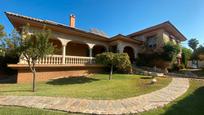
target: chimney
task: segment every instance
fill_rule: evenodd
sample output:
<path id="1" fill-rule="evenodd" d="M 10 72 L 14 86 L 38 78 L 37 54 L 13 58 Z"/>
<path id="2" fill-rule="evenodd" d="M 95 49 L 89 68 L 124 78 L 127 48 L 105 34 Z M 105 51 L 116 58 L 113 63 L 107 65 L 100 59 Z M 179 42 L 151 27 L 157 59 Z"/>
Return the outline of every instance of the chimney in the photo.
<path id="1" fill-rule="evenodd" d="M 75 17 L 72 13 L 70 16 L 70 22 L 69 26 L 73 28 L 75 28 Z"/>

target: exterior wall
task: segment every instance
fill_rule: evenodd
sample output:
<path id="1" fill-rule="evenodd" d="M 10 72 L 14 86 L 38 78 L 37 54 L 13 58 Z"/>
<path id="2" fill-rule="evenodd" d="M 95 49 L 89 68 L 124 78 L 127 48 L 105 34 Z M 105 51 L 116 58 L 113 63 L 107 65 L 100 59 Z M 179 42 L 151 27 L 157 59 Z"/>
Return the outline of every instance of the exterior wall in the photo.
<path id="1" fill-rule="evenodd" d="M 54 47 L 55 45 L 55 49 L 54 54 L 58 55 L 62 55 L 62 45 L 60 41 L 56 39 L 49 39 L 50 42 L 53 43 Z"/>
<path id="2" fill-rule="evenodd" d="M 134 37 L 134 39 L 141 40 L 145 42 L 145 47 L 144 45 L 142 50 L 139 51 L 142 52 L 148 52 L 146 53 L 151 52 L 149 53 L 154 52 L 162 52 L 162 49 L 161 49 L 164 45 L 170 41 L 171 41 L 176 44 L 177 44 L 176 39 L 175 41 L 176 37 L 175 39 L 171 39 L 170 36 L 170 34 L 164 30 L 162 29 L 158 29 L 160 30 L 157 30 L 143 34 L 139 36 Z M 147 38 L 151 36 L 153 36 L 156 35 L 155 37 L 156 47 L 157 48 L 148 48 L 146 45 L 148 42 Z"/>
<path id="3" fill-rule="evenodd" d="M 107 51 L 107 49 L 103 46 L 95 45 L 92 50 L 93 50 L 93 57 L 97 56 L 96 55 Z"/>
<path id="4" fill-rule="evenodd" d="M 89 49 L 88 45 L 84 44 L 72 43 L 71 42 L 67 44 L 66 51 L 66 55 L 75 56 L 83 56 L 88 57 L 89 55 Z"/>
<path id="5" fill-rule="evenodd" d="M 157 37 L 157 41 L 156 42 L 157 46 L 157 50 L 161 50 L 159 49 L 164 46 L 165 42 L 164 38 L 163 34 L 164 36 L 164 31 L 163 30 L 159 30 L 156 37 Z"/>
<path id="6" fill-rule="evenodd" d="M 153 52 L 159 52 L 161 51 L 161 47 L 165 44 L 163 38 L 163 36 L 164 30 L 162 29 L 158 30 L 157 30 L 143 34 L 139 36 L 134 37 L 134 39 L 141 40 L 145 43 L 144 46 L 141 47 L 141 50 L 139 50 L 139 53 L 145 52 L 149 53 L 148 52 L 152 53 Z M 153 48 L 149 48 L 146 46 L 148 42 L 147 37 L 154 36 L 155 34 L 155 41 L 157 45 L 156 48 L 152 49 Z"/>
<path id="7" fill-rule="evenodd" d="M 110 45 L 111 46 L 117 46 L 117 52 L 122 53 L 123 53 L 124 48 L 127 46 L 131 47 L 134 51 L 134 58 L 137 58 L 137 55 L 140 49 L 140 46 L 137 45 L 132 43 L 121 41 L 118 40 L 118 41 L 111 42 Z"/>
<path id="8" fill-rule="evenodd" d="M 167 42 L 171 41 L 175 44 L 177 44 L 176 40 L 175 39 L 171 39 L 169 34 L 166 32 L 164 32 L 163 35 L 163 39 L 166 44 Z"/>
<path id="9" fill-rule="evenodd" d="M 169 34 L 165 32 L 163 34 L 163 39 L 165 43 L 168 43 L 170 41 Z"/>
<path id="10" fill-rule="evenodd" d="M 83 76 L 94 73 L 102 73 L 104 68 L 104 67 L 99 66 L 87 67 L 78 67 L 74 66 L 76 67 L 51 67 L 37 68 L 36 81 L 47 81 L 51 79 L 63 77 L 72 77 Z M 17 83 L 31 83 L 32 81 L 32 74 L 28 68 L 20 68 L 22 69 L 18 69 Z"/>
<path id="11" fill-rule="evenodd" d="M 72 41 L 81 43 L 79 42 L 82 42 L 90 46 L 93 45 L 93 46 L 96 45 L 102 45 L 106 47 L 107 49 L 108 47 L 108 42 L 103 41 L 95 39 L 92 39 L 87 37 L 83 37 L 79 35 L 65 34 L 53 31 L 52 32 L 52 38 L 60 40 L 62 43 L 63 44 L 64 42 L 65 46 L 68 42 Z M 30 33 L 31 34 L 36 31 L 41 31 L 40 29 L 31 27 L 29 31 Z"/>
<path id="12" fill-rule="evenodd" d="M 148 40 L 146 38 L 153 35 L 157 35 L 161 36 L 163 32 L 163 29 L 159 29 L 161 30 L 157 30 L 143 34 L 138 36 L 134 37 L 134 39 L 141 40 L 145 42 Z"/>
<path id="13" fill-rule="evenodd" d="M 204 61 L 198 61 L 198 68 L 203 68 L 204 66 Z M 192 62 L 192 61 L 188 61 L 187 67 L 195 67 L 197 65 L 193 65 Z"/>
<path id="14" fill-rule="evenodd" d="M 61 43 L 62 48 L 61 52 L 62 52 L 63 59 L 62 63 L 64 63 L 65 57 L 67 53 L 67 55 L 78 56 L 86 56 L 92 57 L 93 56 L 92 54 L 92 50 L 95 45 L 99 45 L 104 46 L 107 50 L 109 47 L 109 43 L 106 41 L 98 39 L 86 37 L 81 37 L 83 36 L 76 34 L 78 35 L 71 34 L 73 33 L 67 34 L 65 34 L 53 31 L 51 37 L 56 40 L 59 40 Z M 80 48 L 80 45 L 79 47 L 73 46 L 69 46 L 69 42 L 81 43 L 86 45 L 88 46 L 88 50 L 89 51 L 86 51 L 84 50 L 87 50 L 87 48 L 85 48 L 81 46 L 81 50 Z M 32 34 L 32 33 L 37 31 L 41 31 L 40 29 L 36 28 L 32 28 L 34 27 L 30 28 L 29 33 Z M 87 52 L 88 52 L 88 55 L 87 54 Z M 80 50 L 78 50 L 79 48 Z M 66 48 L 67 47 L 69 48 Z"/>

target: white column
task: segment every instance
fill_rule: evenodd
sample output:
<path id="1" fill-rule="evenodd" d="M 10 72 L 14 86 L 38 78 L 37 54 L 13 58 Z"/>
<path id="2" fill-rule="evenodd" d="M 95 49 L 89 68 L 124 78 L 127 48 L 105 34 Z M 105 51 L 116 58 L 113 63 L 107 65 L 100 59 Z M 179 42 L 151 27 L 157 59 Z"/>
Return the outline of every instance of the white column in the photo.
<path id="1" fill-rule="evenodd" d="M 61 42 L 62 46 L 62 64 L 65 64 L 66 50 L 67 43 L 71 41 L 72 40 L 69 40 L 61 38 L 58 37 L 57 40 L 58 38 Z"/>
<path id="2" fill-rule="evenodd" d="M 104 52 L 110 52 L 109 49 L 110 48 L 106 46 L 105 49 L 107 50 Z"/>
<path id="3" fill-rule="evenodd" d="M 89 47 L 89 57 L 93 57 L 92 52 L 92 50 L 95 44 L 93 44 L 87 43 L 87 44 Z M 89 63 L 92 64 L 92 59 L 91 60 L 90 58 Z"/>
<path id="4" fill-rule="evenodd" d="M 66 45 L 62 45 L 62 64 L 65 64 L 65 60 L 66 52 Z"/>
<path id="5" fill-rule="evenodd" d="M 138 57 L 138 53 L 137 49 L 134 49 L 134 58 L 136 59 Z"/>
<path id="6" fill-rule="evenodd" d="M 95 44 L 87 43 L 87 44 L 89 48 L 89 57 L 93 57 L 92 54 L 92 50 Z"/>
<path id="7" fill-rule="evenodd" d="M 89 57 L 93 57 L 92 50 L 94 48 L 89 48 Z"/>

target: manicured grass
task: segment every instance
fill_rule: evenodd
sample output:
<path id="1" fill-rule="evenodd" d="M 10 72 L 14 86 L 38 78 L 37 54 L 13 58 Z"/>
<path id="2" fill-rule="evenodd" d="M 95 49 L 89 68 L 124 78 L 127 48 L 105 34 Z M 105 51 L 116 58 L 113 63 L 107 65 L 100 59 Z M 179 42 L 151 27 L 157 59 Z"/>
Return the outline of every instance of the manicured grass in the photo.
<path id="1" fill-rule="evenodd" d="M 146 77 L 137 75 L 136 75 L 114 74 L 112 80 L 108 80 L 108 75 L 106 74 L 99 74 L 91 76 L 89 78 L 85 77 L 75 78 L 62 78 L 46 82 L 38 82 L 37 85 L 37 90 L 35 93 L 31 92 L 31 88 L 32 84 L 1 84 L 0 87 L 0 95 L 21 95 L 50 96 L 55 96 L 72 97 L 76 98 L 97 99 L 118 99 L 131 97 L 140 95 L 154 91 L 162 88 L 166 86 L 170 83 L 171 79 L 172 78 L 156 78 L 158 79 L 158 83 L 154 84 L 150 84 L 151 80 L 152 79 L 146 79 Z"/>
<path id="2" fill-rule="evenodd" d="M 0 105 L 0 115 L 67 115 L 67 113 L 63 112 L 48 110 L 39 109 L 31 108 L 18 107 L 8 106 L 3 106 L 1 107 Z M 69 112 L 69 115 L 73 115 L 75 114 L 70 114 Z"/>
<path id="3" fill-rule="evenodd" d="M 157 109 L 142 113 L 138 114 L 139 115 L 203 115 L 204 111 L 203 106 L 204 108 L 204 81 L 192 80 L 190 80 L 190 87 L 186 93 L 184 95 L 177 99 L 173 102 L 162 108 Z M 73 115 L 72 113 L 68 113 L 55 111 L 50 111 L 41 109 L 37 109 L 20 107 L 9 107 L 5 106 L 7 107 L 0 107 L 0 115 L 13 115 L 11 114 L 20 115 L 43 115 L 47 114 L 52 115 Z"/>
<path id="4" fill-rule="evenodd" d="M 177 99 L 173 102 L 164 107 L 165 108 L 157 109 L 153 110 L 139 114 L 140 115 L 203 115 L 204 113 L 204 81 L 192 80 L 190 80 L 190 87 L 186 93 L 181 97 Z"/>

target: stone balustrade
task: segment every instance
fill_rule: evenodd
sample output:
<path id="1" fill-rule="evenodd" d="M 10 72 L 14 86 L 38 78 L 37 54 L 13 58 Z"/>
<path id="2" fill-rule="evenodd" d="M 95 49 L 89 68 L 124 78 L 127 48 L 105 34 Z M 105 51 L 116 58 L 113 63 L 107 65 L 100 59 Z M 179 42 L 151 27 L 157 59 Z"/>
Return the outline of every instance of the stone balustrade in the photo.
<path id="1" fill-rule="evenodd" d="M 62 55 L 49 55 L 47 56 L 42 58 L 37 61 L 37 64 L 62 64 Z"/>
<path id="2" fill-rule="evenodd" d="M 95 59 L 94 57 L 90 57 L 74 56 L 65 56 L 65 62 L 63 63 L 63 56 L 61 55 L 48 55 L 44 57 L 38 60 L 37 59 L 37 64 L 94 64 L 95 63 Z M 17 64 L 26 64 L 28 63 L 24 60 L 26 59 L 21 57 L 19 63 Z"/>
<path id="3" fill-rule="evenodd" d="M 93 57 L 87 57 L 73 56 L 65 56 L 65 64 L 91 64 L 95 63 L 95 58 Z"/>

